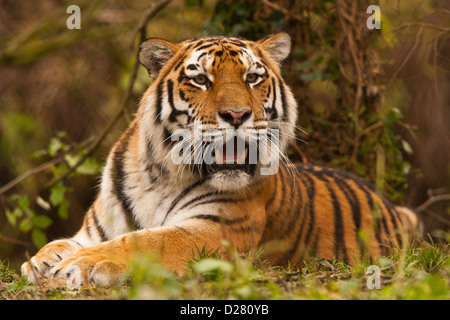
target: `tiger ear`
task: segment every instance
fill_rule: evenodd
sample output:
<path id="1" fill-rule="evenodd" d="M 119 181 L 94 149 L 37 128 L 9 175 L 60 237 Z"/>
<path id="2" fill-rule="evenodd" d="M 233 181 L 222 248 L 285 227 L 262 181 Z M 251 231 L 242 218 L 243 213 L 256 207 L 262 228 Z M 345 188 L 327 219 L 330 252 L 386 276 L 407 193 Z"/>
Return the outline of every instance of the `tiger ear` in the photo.
<path id="1" fill-rule="evenodd" d="M 159 73 L 161 69 L 175 54 L 179 49 L 178 45 L 177 45 L 165 40 L 157 38 L 150 38 L 142 43 L 140 47 L 139 58 L 140 63 L 148 70 L 150 77 L 156 78 Z"/>
<path id="2" fill-rule="evenodd" d="M 286 32 L 281 32 L 276 34 L 269 36 L 257 41 L 264 50 L 274 59 L 276 63 L 281 64 L 282 61 L 286 59 L 290 52 L 291 48 L 291 37 Z"/>

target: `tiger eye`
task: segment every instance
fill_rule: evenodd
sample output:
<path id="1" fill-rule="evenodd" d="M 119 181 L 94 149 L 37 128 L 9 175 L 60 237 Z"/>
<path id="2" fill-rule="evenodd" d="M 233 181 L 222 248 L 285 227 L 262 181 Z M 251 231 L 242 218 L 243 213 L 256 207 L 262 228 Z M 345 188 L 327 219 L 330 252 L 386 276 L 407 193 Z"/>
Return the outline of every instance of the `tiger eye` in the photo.
<path id="1" fill-rule="evenodd" d="M 247 75 L 246 81 L 250 83 L 252 83 L 256 81 L 258 77 L 258 75 L 254 73 L 251 73 Z"/>
<path id="2" fill-rule="evenodd" d="M 194 77 L 194 81 L 199 84 L 202 85 L 204 85 L 207 81 L 207 77 L 204 75 L 198 75 Z"/>

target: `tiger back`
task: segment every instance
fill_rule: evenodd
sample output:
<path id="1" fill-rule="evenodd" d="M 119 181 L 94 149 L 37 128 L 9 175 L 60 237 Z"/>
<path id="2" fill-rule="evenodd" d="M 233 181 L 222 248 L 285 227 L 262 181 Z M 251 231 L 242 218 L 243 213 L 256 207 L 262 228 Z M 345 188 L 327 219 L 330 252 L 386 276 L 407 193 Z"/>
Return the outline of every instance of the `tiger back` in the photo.
<path id="1" fill-rule="evenodd" d="M 81 228 L 72 238 L 53 240 L 22 266 L 22 273 L 28 275 L 28 281 L 33 282 L 41 278 L 66 278 L 68 286 L 107 285 L 120 281 L 131 259 L 141 254 L 158 253 L 164 266 L 178 273 L 184 273 L 187 261 L 202 251 L 218 250 L 226 256 L 225 240 L 237 251 L 243 253 L 262 246 L 267 260 L 274 265 L 299 265 L 309 255 L 353 261 L 366 255 L 375 256 L 385 254 L 385 245 L 401 246 L 402 236 L 417 225 L 416 217 L 410 210 L 392 205 L 370 184 L 348 173 L 316 166 L 301 164 L 296 166 L 290 163 L 284 153 L 295 137 L 297 104 L 291 91 L 281 76 L 280 65 L 290 52 L 290 37 L 284 32 L 254 42 L 234 37 L 207 37 L 190 39 L 175 44 L 157 37 L 148 40 L 141 45 L 140 60 L 154 80 L 142 98 L 135 118 L 111 150 L 104 169 L 98 196 L 86 214 Z"/>

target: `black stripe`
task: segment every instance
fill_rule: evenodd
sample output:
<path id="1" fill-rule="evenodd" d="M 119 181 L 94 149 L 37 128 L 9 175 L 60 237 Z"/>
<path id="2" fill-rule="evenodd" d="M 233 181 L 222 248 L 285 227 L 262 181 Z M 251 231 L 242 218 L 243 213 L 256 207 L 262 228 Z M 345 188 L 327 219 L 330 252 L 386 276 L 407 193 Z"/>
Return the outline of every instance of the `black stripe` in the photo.
<path id="1" fill-rule="evenodd" d="M 198 51 L 206 49 L 215 45 L 215 43 L 209 43 L 211 44 L 207 44 L 200 47 L 195 50 Z"/>
<path id="2" fill-rule="evenodd" d="M 198 58 L 197 57 L 197 61 L 201 61 L 199 60 L 204 56 L 208 54 L 206 52 L 202 52 L 204 53 L 200 54 Z"/>
<path id="3" fill-rule="evenodd" d="M 206 204 L 215 203 L 225 203 L 230 202 L 234 203 L 238 202 L 245 201 L 245 199 L 241 199 L 223 198 L 215 198 L 210 200 L 209 200 L 198 203 L 197 203 L 190 208 L 193 208 L 202 205 Z"/>
<path id="4" fill-rule="evenodd" d="M 171 108 L 171 113 L 169 117 L 169 121 L 172 122 L 177 122 L 177 116 L 182 115 L 186 115 L 187 117 L 187 122 L 189 123 L 191 122 L 191 118 L 189 115 L 187 110 L 180 110 L 176 109 L 174 102 L 173 81 L 169 79 L 167 82 L 167 88 L 168 98 L 169 104 Z"/>
<path id="5" fill-rule="evenodd" d="M 281 98 L 283 111 L 283 120 L 287 120 L 288 118 L 287 110 L 287 106 L 285 92 L 284 85 L 281 79 L 278 76 L 278 83 L 279 85 Z"/>
<path id="6" fill-rule="evenodd" d="M 284 176 L 283 167 L 280 167 L 279 173 L 280 177 L 281 185 L 281 196 L 280 203 L 277 211 L 279 211 L 284 204 L 285 197 L 286 193 L 286 187 L 284 181 L 285 181 Z"/>
<path id="7" fill-rule="evenodd" d="M 129 136 L 133 135 L 136 127 L 134 126 L 129 128 L 125 136 L 122 137 L 117 148 L 114 153 L 113 161 L 112 180 L 113 184 L 115 187 L 115 195 L 118 199 L 120 203 L 126 219 L 128 225 L 132 228 L 140 229 L 141 228 L 138 221 L 135 219 L 132 208 L 131 203 L 132 201 L 125 192 L 125 189 L 127 180 L 126 173 L 124 169 L 124 163 L 126 159 L 125 154 L 127 151 L 129 139 Z"/>
<path id="8" fill-rule="evenodd" d="M 287 215 L 288 220 L 282 233 L 284 237 L 289 237 L 289 236 L 296 225 L 296 223 L 299 217 L 301 201 L 298 200 L 294 207 L 294 201 L 296 200 L 296 196 L 298 196 L 298 194 L 291 194 L 294 192 L 298 193 L 299 189 L 300 188 L 297 188 L 291 187 L 291 193 L 290 200 L 291 198 L 290 205 L 290 209 Z M 289 176 L 287 182 L 285 179 L 284 183 L 288 182 L 289 184 L 291 176 Z"/>
<path id="9" fill-rule="evenodd" d="M 322 170 L 314 172 L 318 175 L 322 175 L 324 174 L 329 177 L 333 178 L 335 182 L 339 187 L 343 193 L 351 207 L 352 210 L 353 220 L 357 230 L 359 230 L 361 226 L 361 210 L 359 201 L 354 191 L 348 184 L 345 179 L 341 176 L 339 171 L 332 170 L 328 168 L 323 168 Z M 352 182 L 356 179 L 351 179 Z"/>
<path id="10" fill-rule="evenodd" d="M 75 243 L 81 248 L 85 247 L 78 242 L 72 239 L 68 239 L 66 240 L 71 241 Z"/>
<path id="11" fill-rule="evenodd" d="M 266 204 L 265 209 L 267 210 L 274 200 L 277 194 L 277 190 L 278 178 L 277 180 L 278 175 L 275 175 L 274 178 L 274 191 L 271 197 L 267 203 Z"/>
<path id="12" fill-rule="evenodd" d="M 218 215 L 202 214 L 198 215 L 196 215 L 190 218 L 193 219 L 197 219 L 208 220 L 226 225 L 231 226 L 237 223 L 243 222 L 248 220 L 249 218 L 248 216 L 244 216 L 233 219 L 228 219 Z"/>
<path id="13" fill-rule="evenodd" d="M 304 235 L 303 229 L 304 231 L 305 226 L 304 222 L 306 218 L 306 215 L 303 209 L 304 201 L 303 203 L 301 188 L 299 187 L 295 189 L 297 189 L 299 198 L 297 204 L 293 210 L 295 219 L 294 222 L 299 222 L 295 224 L 299 226 L 294 242 L 293 241 L 292 247 L 289 251 L 287 255 L 288 259 L 293 259 L 298 249 L 302 247 L 300 243 L 303 233 Z M 292 231 L 293 227 L 286 229 L 285 235 L 286 233 L 287 237 Z M 307 245 L 307 243 L 305 242 L 302 244 Z M 301 219 L 301 221 L 297 220 Z M 303 215 L 300 214 L 303 213 Z"/>
<path id="14" fill-rule="evenodd" d="M 91 231 L 90 220 L 89 222 L 90 218 L 89 220 L 89 214 L 91 211 L 87 213 L 85 217 L 86 223 L 86 227 L 89 239 L 93 239 Z"/>
<path id="15" fill-rule="evenodd" d="M 341 189 L 351 206 L 353 222 L 355 226 L 355 236 L 356 242 L 360 251 L 361 260 L 364 256 L 365 245 L 363 239 L 359 236 L 359 231 L 361 228 L 361 206 L 358 198 L 353 188 L 352 189 L 345 180 L 337 177 L 335 177 L 335 181 Z"/>
<path id="16" fill-rule="evenodd" d="M 233 41 L 229 40 L 228 40 L 225 42 L 236 46 L 237 46 L 245 48 L 248 46 L 242 42 L 234 40 Z"/>
<path id="17" fill-rule="evenodd" d="M 187 202 L 181 207 L 177 210 L 181 210 L 184 209 L 193 203 L 197 202 L 197 201 L 205 199 L 205 198 L 213 195 L 217 195 L 219 193 L 215 191 L 207 193 L 206 193 L 196 197 Z"/>
<path id="18" fill-rule="evenodd" d="M 167 80 L 167 89 L 169 104 L 171 106 L 172 110 L 175 109 L 174 101 L 173 96 L 173 83 L 171 79 Z"/>
<path id="19" fill-rule="evenodd" d="M 188 194 L 195 188 L 199 186 L 205 182 L 207 180 L 201 179 L 192 184 L 183 190 L 172 203 L 171 206 L 167 212 L 165 217 L 161 224 L 162 225 L 164 224 L 169 215 L 178 203 Z"/>
<path id="20" fill-rule="evenodd" d="M 347 175 L 358 187 L 365 194 L 368 205 L 370 209 L 370 215 L 373 216 L 375 208 L 375 205 L 373 199 L 374 192 L 371 189 L 369 184 L 363 180 L 357 177 L 356 178 L 352 175 Z M 373 217 L 376 224 L 375 236 L 382 254 L 385 250 L 381 237 L 381 227 L 383 223 L 385 226 L 384 216 L 381 211 L 381 216 L 377 218 Z M 380 210 L 382 208 L 377 208 Z"/>
<path id="21" fill-rule="evenodd" d="M 184 61 L 183 59 L 179 59 L 182 61 L 179 61 L 177 65 L 175 66 L 174 71 L 176 71 L 180 68 Z"/>
<path id="22" fill-rule="evenodd" d="M 354 190 L 348 184 L 344 179 L 340 179 L 340 177 L 335 176 L 335 181 L 339 186 L 343 192 L 351 206 L 352 212 L 353 221 L 355 225 L 356 231 L 360 230 L 361 226 L 361 208 L 360 203 L 356 194 Z"/>
<path id="23" fill-rule="evenodd" d="M 313 179 L 307 174 L 300 174 L 301 179 L 303 180 L 303 176 L 307 181 L 308 179 L 309 185 L 307 186 L 308 200 L 308 213 L 309 217 L 308 230 L 305 240 L 305 244 L 308 244 L 309 242 L 310 237 L 314 228 L 315 220 L 314 203 L 313 199 L 315 195 L 315 184 Z"/>
<path id="24" fill-rule="evenodd" d="M 99 223 L 98 218 L 97 220 L 96 212 L 94 208 L 92 208 L 92 214 L 95 226 L 99 234 L 102 241 L 103 242 L 107 241 L 108 239 L 108 238 L 105 233 L 104 230 Z"/>
<path id="25" fill-rule="evenodd" d="M 326 174 L 334 179 L 334 181 L 338 186 L 343 193 L 347 201 L 350 205 L 352 213 L 353 222 L 355 226 L 355 240 L 360 250 L 361 258 L 363 257 L 364 253 L 364 243 L 357 232 L 361 229 L 361 206 L 358 198 L 354 190 L 347 182 L 344 177 L 340 176 L 338 172 L 328 169 L 323 170 L 318 172 L 318 174 Z"/>
<path id="26" fill-rule="evenodd" d="M 157 103 L 156 110 L 157 114 L 156 117 L 156 121 L 159 123 L 161 123 L 161 117 L 163 102 L 163 79 L 161 79 L 157 87 Z"/>
<path id="27" fill-rule="evenodd" d="M 194 49 L 202 45 L 205 41 L 206 40 L 201 40 L 199 41 L 195 44 Z"/>
<path id="28" fill-rule="evenodd" d="M 301 180 L 307 190 L 308 194 L 308 201 L 304 201 L 302 198 L 301 187 L 298 188 L 299 192 L 301 205 L 301 209 L 296 209 L 304 213 L 303 220 L 299 223 L 300 227 L 297 233 L 295 241 L 293 246 L 284 256 L 283 261 L 279 260 L 280 264 L 284 264 L 284 260 L 289 259 L 293 259 L 298 249 L 301 250 L 300 254 L 300 258 L 302 257 L 304 252 L 309 246 L 309 239 L 312 233 L 314 226 L 314 220 L 315 220 L 313 204 L 313 198 L 315 195 L 315 187 L 313 179 L 310 178 L 308 173 L 303 172 L 297 175 Z M 309 216 L 308 231 L 305 239 L 301 244 L 300 241 L 304 233 L 306 225 L 304 221 L 307 215 Z M 309 185 L 305 184 L 304 178 L 308 179 Z M 305 205 L 308 205 L 308 211 L 306 215 Z"/>
<path id="29" fill-rule="evenodd" d="M 394 228 L 392 236 L 393 235 L 395 235 L 395 239 L 397 239 L 398 243 L 397 245 L 401 245 L 402 241 L 400 234 L 400 230 L 395 219 L 396 219 L 396 217 L 394 213 L 398 213 L 397 212 L 393 207 L 391 203 L 384 198 L 382 200 L 389 214 Z"/>
<path id="30" fill-rule="evenodd" d="M 205 214 L 201 215 L 197 215 L 190 218 L 193 219 L 198 219 L 212 221 L 217 223 L 221 222 L 222 218 L 218 216 L 214 215 L 210 215 Z"/>
<path id="31" fill-rule="evenodd" d="M 167 128 L 163 126 L 163 142 L 166 147 L 170 147 L 171 145 L 175 143 L 176 142 L 171 140 L 172 136 L 172 132 Z"/>
<path id="32" fill-rule="evenodd" d="M 182 100 L 186 102 L 189 102 L 189 98 L 186 97 L 184 91 L 181 89 L 179 89 L 179 95 L 181 99 Z"/>
<path id="33" fill-rule="evenodd" d="M 334 212 L 334 225 L 335 229 L 334 233 L 335 243 L 335 252 L 338 257 L 345 261 L 349 261 L 348 258 L 344 236 L 344 227 L 342 217 L 342 209 L 333 189 L 332 189 L 330 185 L 330 181 L 318 172 L 314 172 L 316 173 L 316 177 L 324 182 L 327 189 L 331 198 Z M 342 252 L 342 257 L 339 257 L 339 252 Z"/>
<path id="34" fill-rule="evenodd" d="M 272 109 L 276 110 L 276 106 L 277 94 L 276 87 L 275 78 L 272 78 L 273 95 L 272 108 Z"/>

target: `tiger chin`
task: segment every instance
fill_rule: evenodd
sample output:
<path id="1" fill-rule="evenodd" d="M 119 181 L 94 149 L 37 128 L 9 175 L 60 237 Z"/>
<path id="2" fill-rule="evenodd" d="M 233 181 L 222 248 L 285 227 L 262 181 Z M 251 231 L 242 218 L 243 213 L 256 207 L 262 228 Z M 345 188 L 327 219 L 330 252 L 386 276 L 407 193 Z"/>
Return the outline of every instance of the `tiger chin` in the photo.
<path id="1" fill-rule="evenodd" d="M 278 33 L 257 41 L 231 37 L 207 37 L 188 39 L 178 44 L 154 37 L 142 43 L 139 59 L 154 80 L 141 99 L 135 118 L 110 151 L 102 176 L 98 195 L 86 214 L 81 228 L 73 237 L 51 241 L 20 267 L 23 274 L 28 276 L 28 283 L 44 278 L 64 279 L 69 287 L 106 286 L 118 283 L 126 273 L 131 260 L 142 255 L 158 255 L 163 266 L 181 275 L 187 268 L 186 262 L 203 250 L 217 250 L 227 258 L 228 249 L 224 247 L 224 239 L 240 254 L 262 247 L 266 261 L 277 266 L 300 265 L 308 255 L 352 261 L 367 256 L 375 257 L 387 253 L 387 246 L 401 246 L 406 233 L 416 229 L 419 223 L 416 215 L 407 208 L 395 206 L 377 193 L 373 185 L 349 173 L 312 165 L 301 164 L 293 165 L 280 160 L 293 137 L 297 118 L 297 104 L 291 91 L 281 76 L 280 66 L 290 53 L 291 41 L 287 33 Z"/>

